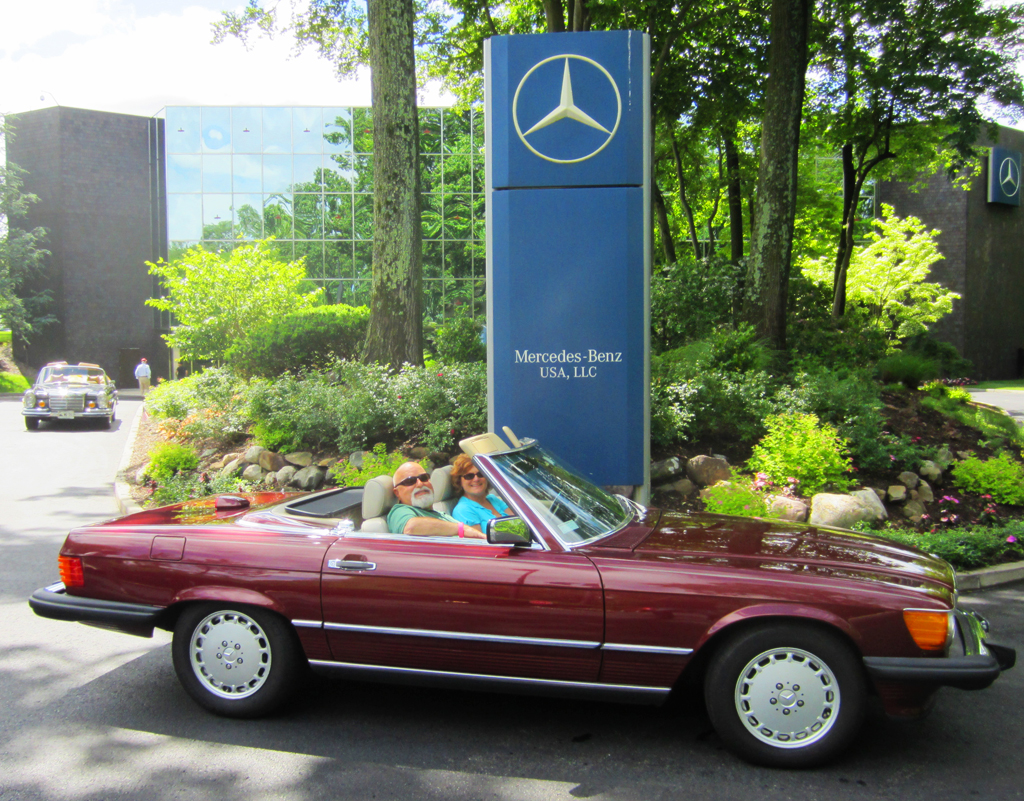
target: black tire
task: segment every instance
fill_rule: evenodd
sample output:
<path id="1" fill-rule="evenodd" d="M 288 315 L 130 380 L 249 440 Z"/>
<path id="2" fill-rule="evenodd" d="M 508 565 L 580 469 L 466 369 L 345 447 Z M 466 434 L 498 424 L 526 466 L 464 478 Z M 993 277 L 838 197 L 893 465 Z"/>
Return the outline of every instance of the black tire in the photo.
<path id="1" fill-rule="evenodd" d="M 829 761 L 849 745 L 861 726 L 866 704 L 866 681 L 857 653 L 838 636 L 816 628 L 793 623 L 776 623 L 746 630 L 724 643 L 711 659 L 705 677 L 705 703 L 714 728 L 727 746 L 743 759 L 761 765 L 792 768 L 809 767 Z"/>
<path id="2" fill-rule="evenodd" d="M 38 418 L 25 416 L 24 419 L 25 426 L 27 430 L 33 431 L 38 429 L 40 422 Z"/>
<path id="3" fill-rule="evenodd" d="M 191 697 L 207 710 L 226 717 L 251 718 L 269 714 L 286 702 L 296 688 L 303 663 L 298 643 L 289 624 L 273 612 L 239 604 L 207 603 L 190 607 L 182 613 L 175 628 L 172 647 L 173 663 L 180 682 Z"/>

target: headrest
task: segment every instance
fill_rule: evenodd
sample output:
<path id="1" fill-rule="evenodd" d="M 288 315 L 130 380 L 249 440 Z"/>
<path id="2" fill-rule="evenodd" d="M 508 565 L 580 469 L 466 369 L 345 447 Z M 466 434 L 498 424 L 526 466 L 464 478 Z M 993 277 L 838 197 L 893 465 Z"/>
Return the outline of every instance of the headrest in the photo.
<path id="1" fill-rule="evenodd" d="M 447 465 L 436 469 L 432 471 L 430 479 L 434 492 L 434 497 L 435 503 L 447 500 L 453 497 L 453 491 L 451 477 L 452 465 Z"/>
<path id="2" fill-rule="evenodd" d="M 365 486 L 362 501 L 362 516 L 364 520 L 385 516 L 390 508 L 395 504 L 396 500 L 393 491 L 393 482 L 391 476 L 382 475 L 368 481 Z"/>

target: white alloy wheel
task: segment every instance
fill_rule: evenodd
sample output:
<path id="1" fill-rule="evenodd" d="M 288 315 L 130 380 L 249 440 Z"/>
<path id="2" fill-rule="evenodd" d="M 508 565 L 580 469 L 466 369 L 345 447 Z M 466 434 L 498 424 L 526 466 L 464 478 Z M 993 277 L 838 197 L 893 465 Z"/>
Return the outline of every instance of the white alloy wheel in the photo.
<path id="1" fill-rule="evenodd" d="M 189 651 L 192 670 L 208 692 L 221 697 L 235 699 L 247 697 L 257 692 L 268 679 L 272 666 L 272 654 L 269 638 L 253 617 L 233 610 L 224 610 L 208 615 L 197 624 L 191 636 Z"/>

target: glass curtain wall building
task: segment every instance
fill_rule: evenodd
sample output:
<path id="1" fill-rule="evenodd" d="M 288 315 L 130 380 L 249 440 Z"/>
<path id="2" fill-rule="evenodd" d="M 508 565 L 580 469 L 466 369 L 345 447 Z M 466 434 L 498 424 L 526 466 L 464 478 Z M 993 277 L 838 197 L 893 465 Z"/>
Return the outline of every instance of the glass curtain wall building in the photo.
<path id="1" fill-rule="evenodd" d="M 372 108 L 305 107 L 176 107 L 166 107 L 165 127 L 168 253 L 171 259 L 199 243 L 209 250 L 224 251 L 240 241 L 275 237 L 282 260 L 303 259 L 309 279 L 322 286 L 328 301 L 356 305 L 369 304 L 372 275 L 373 200 Z M 419 111 L 422 195 L 424 315 L 436 320 L 458 313 L 482 314 L 485 280 L 483 115 L 477 112 L 423 107 Z"/>

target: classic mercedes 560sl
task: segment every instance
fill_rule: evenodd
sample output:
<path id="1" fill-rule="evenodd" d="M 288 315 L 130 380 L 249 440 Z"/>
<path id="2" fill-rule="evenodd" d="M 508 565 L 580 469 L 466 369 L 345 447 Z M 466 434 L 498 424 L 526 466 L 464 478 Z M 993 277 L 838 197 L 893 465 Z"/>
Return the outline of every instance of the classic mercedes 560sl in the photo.
<path id="1" fill-rule="evenodd" d="M 783 522 L 703 514 L 683 515 L 646 508 L 594 486 L 534 442 L 483 434 L 461 444 L 514 513 L 488 522 L 485 539 L 390 534 L 384 516 L 395 501 L 388 475 L 361 486 L 301 494 L 270 492 L 220 496 L 142 512 L 71 531 L 59 554 L 60 582 L 34 592 L 29 603 L 38 614 L 151 637 L 155 627 L 173 631 L 173 663 L 183 687 L 203 708 L 242 718 L 266 714 L 283 704 L 308 668 L 359 678 L 660 703 L 687 678 L 703 687 L 709 717 L 722 740 L 741 757 L 757 763 L 794 767 L 817 765 L 841 751 L 856 734 L 870 693 L 895 717 L 926 713 L 939 686 L 984 689 L 1016 661 L 1013 649 L 991 642 L 984 619 L 958 607 L 954 570 L 938 558 L 858 533 Z M 437 509 L 451 506 L 448 467 L 432 473 Z"/>

